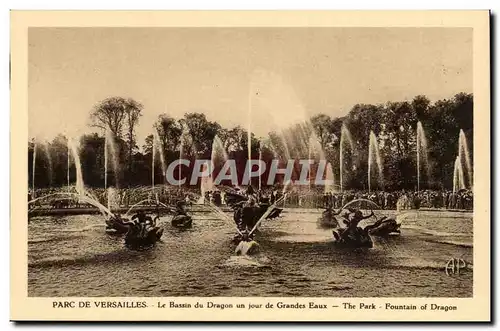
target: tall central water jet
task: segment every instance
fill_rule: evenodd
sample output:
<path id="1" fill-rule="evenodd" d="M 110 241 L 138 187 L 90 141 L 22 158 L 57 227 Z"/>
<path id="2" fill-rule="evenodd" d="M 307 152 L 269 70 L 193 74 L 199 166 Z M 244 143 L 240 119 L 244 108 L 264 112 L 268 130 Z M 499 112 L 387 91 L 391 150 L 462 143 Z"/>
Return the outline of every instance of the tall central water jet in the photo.
<path id="1" fill-rule="evenodd" d="M 83 196 L 85 192 L 84 189 L 83 177 L 82 172 L 80 159 L 77 145 L 76 144 L 71 138 L 68 138 L 68 145 L 70 150 L 73 157 L 74 162 L 76 171 L 76 189 L 78 194 Z"/>
<path id="2" fill-rule="evenodd" d="M 349 148 L 350 146 L 351 154 L 351 156 L 354 150 L 354 144 L 350 133 L 348 129 L 345 124 L 342 124 L 341 131 L 339 158 L 340 168 L 340 191 L 343 192 L 343 183 L 344 161 L 344 153 L 345 143 L 348 143 Z"/>
<path id="3" fill-rule="evenodd" d="M 210 180 L 212 181 L 207 183 L 207 188 L 213 189 L 213 184 L 215 181 L 215 168 L 219 168 L 225 164 L 229 158 L 228 153 L 227 153 L 221 140 L 217 134 L 214 138 L 212 145 L 211 158 L 211 164 L 213 168 L 211 173 Z"/>
<path id="4" fill-rule="evenodd" d="M 428 154 L 427 141 L 423 127 L 420 121 L 417 124 L 416 141 L 417 163 L 417 191 L 420 191 L 421 171 L 421 164 L 424 160 L 424 164 L 427 170 L 427 174 L 429 175 L 428 159 Z M 423 161 L 422 159 L 423 154 Z"/>
<path id="5" fill-rule="evenodd" d="M 382 162 L 379 151 L 377 139 L 373 131 L 370 131 L 369 141 L 368 170 L 368 191 L 371 192 L 371 168 L 375 157 L 376 164 L 378 169 L 379 181 L 379 187 L 383 188 L 383 175 Z"/>
<path id="6" fill-rule="evenodd" d="M 326 168 L 326 172 L 325 176 L 326 182 L 324 188 L 324 193 L 326 193 L 334 191 L 334 176 L 331 163 L 329 162 L 328 161 Z"/>
<path id="7" fill-rule="evenodd" d="M 161 166 L 163 179 L 165 183 L 166 173 L 166 163 L 164 153 L 164 147 L 160 140 L 159 134 L 158 134 L 157 130 L 154 130 L 153 135 L 153 154 L 156 149 L 158 149 L 159 150 Z"/>
<path id="8" fill-rule="evenodd" d="M 104 168 L 105 174 L 104 173 L 105 190 L 109 184 L 109 161 L 111 157 L 111 159 L 113 168 L 113 172 L 115 180 L 115 185 L 119 184 L 117 180 L 118 168 L 118 162 L 119 162 L 116 150 L 115 143 L 115 139 L 111 131 L 108 127 L 105 131 L 104 144 Z"/>
<path id="9" fill-rule="evenodd" d="M 308 146 L 308 157 L 310 161 L 311 159 L 310 163 L 316 160 L 326 160 L 321 144 L 313 131 L 310 135 Z M 317 173 L 313 173 L 313 171 L 310 167 L 309 172 L 309 188 L 311 187 L 311 183 L 314 176 L 314 180 L 317 175 Z M 320 174 L 321 177 L 324 174 Z"/>
<path id="10" fill-rule="evenodd" d="M 472 189 L 473 183 L 473 172 L 470 153 L 465 135 L 464 131 L 461 128 L 459 135 L 459 152 L 458 150 L 460 160 L 460 164 L 463 165 L 462 160 L 465 159 L 465 164 L 467 172 L 468 177 L 467 180 L 469 185 Z M 464 185 L 465 187 L 465 182 Z"/>
<path id="11" fill-rule="evenodd" d="M 182 170 L 181 161 L 184 156 L 185 158 L 185 154 L 192 153 L 193 143 L 190 134 L 189 130 L 186 126 L 182 125 L 182 130 L 181 135 L 179 141 L 179 166 L 178 170 L 179 188 L 181 185 L 180 181 L 182 177 Z"/>

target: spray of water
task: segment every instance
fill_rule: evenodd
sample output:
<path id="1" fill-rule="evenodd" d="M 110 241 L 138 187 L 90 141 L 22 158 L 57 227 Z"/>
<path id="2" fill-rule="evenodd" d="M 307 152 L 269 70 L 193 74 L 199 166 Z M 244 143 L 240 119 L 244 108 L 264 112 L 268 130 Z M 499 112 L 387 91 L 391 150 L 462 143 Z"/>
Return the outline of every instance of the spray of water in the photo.
<path id="1" fill-rule="evenodd" d="M 344 157 L 345 147 L 349 147 L 352 155 L 354 149 L 354 145 L 350 132 L 345 124 L 342 124 L 341 131 L 340 147 L 339 156 L 339 160 L 340 166 L 339 164 L 340 172 L 340 191 L 343 192 L 343 187 L 344 161 Z"/>
<path id="2" fill-rule="evenodd" d="M 228 153 L 227 153 L 221 140 L 218 135 L 216 135 L 212 143 L 211 158 L 211 162 L 214 169 L 218 167 L 223 165 L 229 158 Z M 216 176 L 215 171 L 211 171 L 211 183 L 215 183 L 215 179 L 214 176 Z"/>
<path id="3" fill-rule="evenodd" d="M 182 131 L 179 142 L 179 162 L 178 175 L 179 181 L 182 177 L 182 168 L 180 164 L 181 159 L 182 159 L 193 146 L 192 141 L 190 138 L 190 134 L 188 128 L 184 126 L 182 126 Z M 181 184 L 179 182 L 179 188 Z"/>
<path id="4" fill-rule="evenodd" d="M 157 147 L 156 148 L 159 150 L 161 166 L 162 171 L 163 179 L 165 182 L 166 174 L 166 163 L 164 153 L 163 145 L 162 145 L 157 131 L 155 129 L 153 135 L 153 140 L 157 142 L 152 145 Z"/>
<path id="5" fill-rule="evenodd" d="M 74 160 L 76 173 L 76 189 L 78 194 L 83 195 L 84 195 L 85 191 L 84 188 L 82 171 L 81 167 L 81 163 L 79 154 L 79 150 L 77 144 L 73 139 L 69 138 L 68 141 L 68 146 Z"/>
<path id="6" fill-rule="evenodd" d="M 105 161 L 106 173 L 109 173 L 109 159 L 111 158 L 113 169 L 113 173 L 115 177 L 115 183 L 117 180 L 117 176 L 119 169 L 119 159 L 118 154 L 116 149 L 115 138 L 113 135 L 112 131 L 107 129 L 105 132 Z M 109 182 L 106 174 L 106 183 L 110 183 Z"/>
<path id="7" fill-rule="evenodd" d="M 326 174 L 325 176 L 326 182 L 324 186 L 324 192 L 327 193 L 329 192 L 333 192 L 335 187 L 334 176 L 331 163 L 329 162 L 328 161 L 326 168 Z"/>
<path id="8" fill-rule="evenodd" d="M 371 166 L 375 160 L 378 170 L 379 187 L 383 188 L 383 173 L 382 162 L 379 151 L 377 139 L 373 131 L 370 131 L 369 144 L 368 167 L 368 189 L 371 193 Z"/>
<path id="9" fill-rule="evenodd" d="M 417 190 L 420 191 L 421 173 L 422 163 L 426 167 L 427 171 L 427 178 L 429 178 L 430 172 L 429 173 L 428 152 L 427 141 L 424 129 L 420 121 L 417 124 L 417 130 L 416 134 L 417 138 L 416 144 L 417 158 Z"/>
<path id="10" fill-rule="evenodd" d="M 315 162 L 318 161 L 325 160 L 326 158 L 321 145 L 317 137 L 314 133 L 315 132 L 311 132 L 310 135 L 308 146 L 308 156 L 309 160 L 314 160 Z M 313 175 L 310 170 L 309 177 L 309 188 L 311 187 L 311 183 L 313 179 Z M 324 174 L 320 174 L 321 177 Z"/>
<path id="11" fill-rule="evenodd" d="M 53 175 L 53 167 L 51 155 L 49 148 L 48 142 L 44 142 L 43 145 L 43 150 L 47 161 L 48 167 L 49 184 L 50 186 L 52 185 Z"/>
<path id="12" fill-rule="evenodd" d="M 454 164 L 453 185 L 453 191 L 454 193 L 461 189 L 465 189 L 465 181 L 462 162 L 460 156 L 457 156 L 457 157 Z"/>
<path id="13" fill-rule="evenodd" d="M 473 172 L 470 153 L 464 131 L 461 128 L 459 135 L 459 157 L 461 160 L 461 164 L 463 165 L 462 160 L 465 159 L 465 164 L 467 172 L 467 180 L 470 187 L 474 186 L 473 185 Z"/>

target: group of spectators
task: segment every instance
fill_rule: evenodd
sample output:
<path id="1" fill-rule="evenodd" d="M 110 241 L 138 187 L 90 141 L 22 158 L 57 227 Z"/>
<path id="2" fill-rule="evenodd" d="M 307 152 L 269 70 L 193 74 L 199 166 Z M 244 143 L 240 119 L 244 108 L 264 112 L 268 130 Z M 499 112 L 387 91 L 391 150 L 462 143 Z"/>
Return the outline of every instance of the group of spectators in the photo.
<path id="1" fill-rule="evenodd" d="M 357 192 L 335 193 L 327 193 L 323 194 L 322 206 L 331 206 L 335 208 L 339 208 L 345 205 L 349 202 L 356 199 L 366 199 L 372 201 L 379 206 L 379 209 L 418 209 L 423 208 L 444 209 L 473 210 L 473 196 L 472 191 L 464 189 L 456 192 L 450 191 L 442 191 L 428 190 L 417 192 L 400 190 L 402 191 L 386 192 L 382 191 L 372 192 Z"/>
<path id="2" fill-rule="evenodd" d="M 401 190 L 392 192 L 380 191 L 369 192 L 365 191 L 324 192 L 319 188 L 292 188 L 287 191 L 287 197 L 278 203 L 282 207 L 319 208 L 330 207 L 339 208 L 356 199 L 366 199 L 372 201 L 382 209 L 416 209 L 423 208 L 473 210 L 473 195 L 471 190 L 463 189 L 455 192 L 447 190 L 440 191 L 434 190 L 425 190 L 418 192 Z M 159 186 L 152 187 L 142 187 L 118 189 L 91 188 L 85 189 L 102 204 L 106 206 L 112 200 L 113 206 L 128 207 L 138 203 L 150 201 L 155 204 L 157 200 L 166 205 L 174 205 L 181 200 L 188 202 L 196 202 L 200 200 L 200 192 L 198 187 Z M 221 187 L 204 193 L 202 203 L 212 203 L 216 205 L 226 205 L 226 191 L 243 192 L 248 188 L 231 188 Z M 265 201 L 273 203 L 283 197 L 283 188 L 275 186 L 255 190 L 257 201 Z M 73 187 L 62 187 L 58 188 L 37 188 L 34 195 L 30 189 L 28 195 L 28 202 L 34 198 L 64 192 L 76 192 Z M 63 199 L 64 197 L 56 195 L 52 199 Z"/>

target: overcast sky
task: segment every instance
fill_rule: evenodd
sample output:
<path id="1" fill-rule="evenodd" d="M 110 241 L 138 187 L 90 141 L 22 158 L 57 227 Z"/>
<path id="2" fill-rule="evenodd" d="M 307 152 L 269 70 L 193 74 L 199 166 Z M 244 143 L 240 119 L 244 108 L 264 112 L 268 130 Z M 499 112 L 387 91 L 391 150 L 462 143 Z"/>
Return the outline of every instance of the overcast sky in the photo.
<path id="1" fill-rule="evenodd" d="M 66 132 L 74 136 L 90 131 L 88 118 L 94 104 L 109 96 L 131 97 L 145 105 L 137 132 L 140 146 L 152 129 L 152 125 L 160 113 L 167 113 L 178 119 L 186 112 L 203 112 L 211 120 L 217 121 L 224 126 L 242 125 L 247 128 L 249 108 L 252 113 L 252 131 L 259 135 L 318 113 L 325 113 L 331 116 L 344 116 L 355 103 L 378 103 L 407 100 L 422 93 L 432 100 L 451 97 L 458 92 L 472 93 L 472 29 L 454 28 L 233 28 L 29 28 L 29 136 L 51 140 L 56 134 Z"/>

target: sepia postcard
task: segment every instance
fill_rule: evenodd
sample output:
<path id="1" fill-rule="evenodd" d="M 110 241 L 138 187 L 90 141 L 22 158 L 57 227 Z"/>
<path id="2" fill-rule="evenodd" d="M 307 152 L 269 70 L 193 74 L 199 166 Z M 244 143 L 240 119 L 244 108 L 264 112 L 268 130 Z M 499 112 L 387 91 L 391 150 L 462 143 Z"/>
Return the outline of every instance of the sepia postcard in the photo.
<path id="1" fill-rule="evenodd" d="M 287 321 L 304 322 L 349 321 L 402 321 L 491 322 L 490 157 L 490 12 L 473 11 L 11 11 L 11 321 Z"/>

